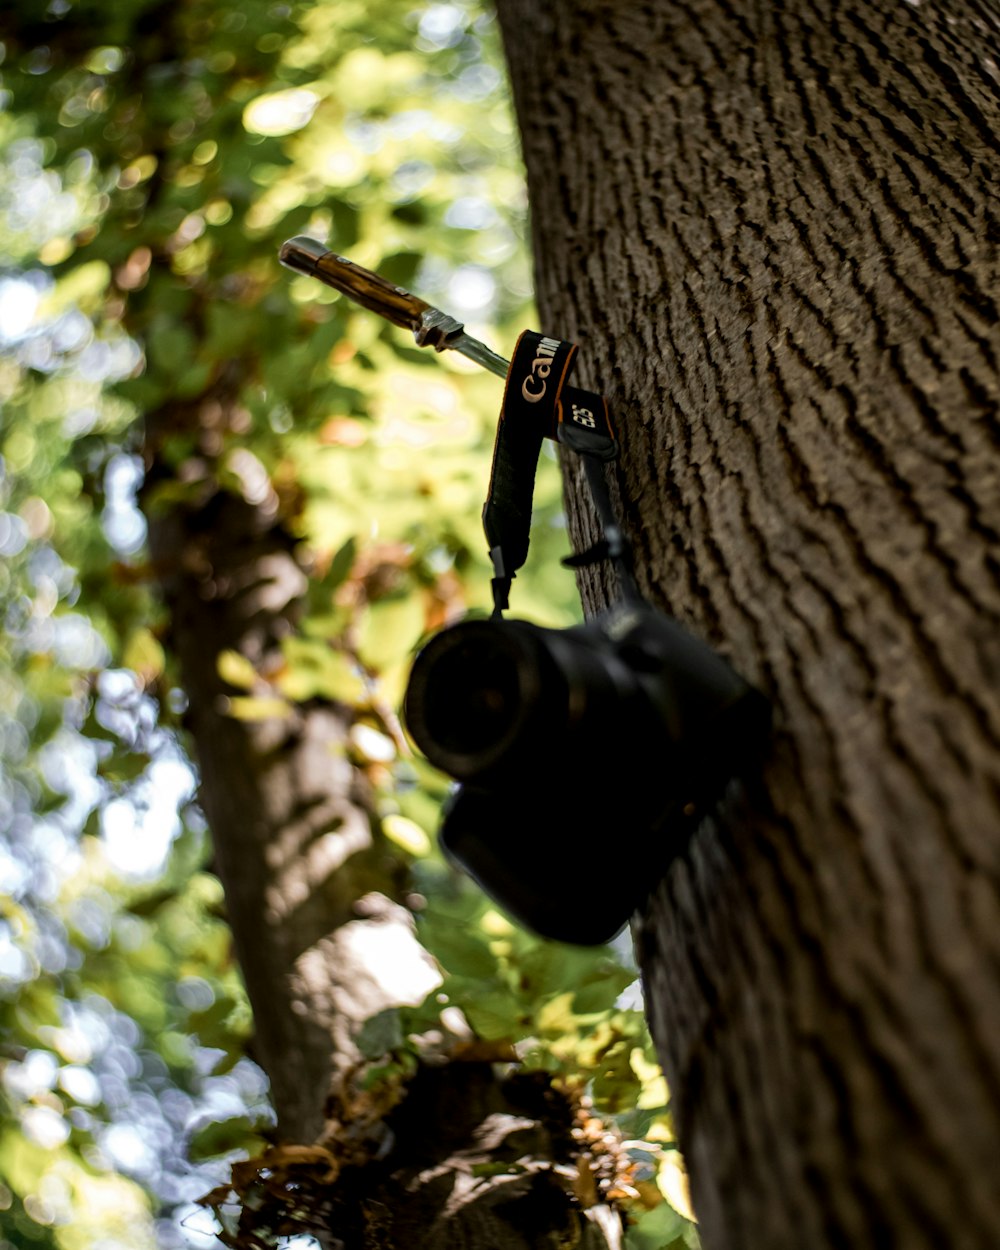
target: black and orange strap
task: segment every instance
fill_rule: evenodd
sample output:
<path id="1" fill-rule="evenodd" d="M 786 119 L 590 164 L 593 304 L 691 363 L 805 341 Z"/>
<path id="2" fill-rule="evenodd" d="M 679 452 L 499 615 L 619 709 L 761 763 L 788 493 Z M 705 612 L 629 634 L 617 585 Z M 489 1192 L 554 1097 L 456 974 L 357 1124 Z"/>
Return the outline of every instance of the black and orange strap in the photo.
<path id="1" fill-rule="evenodd" d="M 527 330 L 519 338 L 510 363 L 497 430 L 488 492 L 483 511 L 483 523 L 494 571 L 492 582 L 495 614 L 499 616 L 507 606 L 511 581 L 527 558 L 536 466 L 544 437 L 553 438 L 594 464 L 595 474 L 587 464 L 587 477 L 593 492 L 607 491 L 600 465 L 617 457 L 618 446 L 605 397 L 566 385 L 578 349 L 574 344 Z M 567 561 L 576 566 L 602 558 L 623 559 L 624 546 L 615 524 L 616 544 L 606 525 L 608 517 L 614 520 L 609 501 L 594 496 L 605 530 L 604 543 Z"/>

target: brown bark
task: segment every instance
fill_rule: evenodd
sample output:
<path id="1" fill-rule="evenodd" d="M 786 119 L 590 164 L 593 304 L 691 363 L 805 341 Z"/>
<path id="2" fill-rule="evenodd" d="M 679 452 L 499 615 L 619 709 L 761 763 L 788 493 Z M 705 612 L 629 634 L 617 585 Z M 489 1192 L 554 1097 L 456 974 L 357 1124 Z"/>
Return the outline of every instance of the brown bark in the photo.
<path id="1" fill-rule="evenodd" d="M 773 699 L 777 727 L 761 786 L 729 799 L 655 891 L 638 931 L 651 1019 L 671 1086 L 706 1247 L 994 1247 L 1000 1239 L 1000 899 L 1000 590 L 997 559 L 1000 524 L 997 137 L 1000 132 L 997 9 L 984 3 L 659 0 L 546 4 L 500 0 L 528 172 L 542 329 L 581 343 L 583 380 L 609 393 L 623 433 L 618 482 L 645 592 L 720 649 Z M 570 466 L 568 495 L 579 541 L 593 532 Z M 600 607 L 614 588 L 596 577 L 583 587 L 589 608 Z"/>
<path id="2" fill-rule="evenodd" d="M 267 1073 L 283 1139 L 311 1143 L 324 1131 L 326 1101 L 334 1083 L 360 1057 L 353 1039 L 364 1020 L 395 1001 L 379 988 L 352 938 L 368 925 L 396 926 L 402 948 L 415 947 L 410 918 L 397 904 L 404 881 L 403 868 L 373 837 L 367 788 L 346 754 L 351 709 L 316 702 L 294 708 L 290 716 L 241 721 L 231 714 L 229 697 L 247 693 L 228 686 L 218 672 L 219 656 L 225 650 L 237 651 L 264 673 L 280 656 L 280 638 L 290 633 L 306 583 L 290 537 L 273 510 L 206 484 L 206 497 L 191 507 L 151 508 L 150 543 L 170 612 L 170 645 L 178 659 L 189 704 L 185 719 L 196 745 L 201 782 L 200 797 L 212 833 L 214 867 L 222 881 L 238 959 L 254 1011 L 254 1053 Z M 147 480 L 155 501 L 156 471 Z"/>

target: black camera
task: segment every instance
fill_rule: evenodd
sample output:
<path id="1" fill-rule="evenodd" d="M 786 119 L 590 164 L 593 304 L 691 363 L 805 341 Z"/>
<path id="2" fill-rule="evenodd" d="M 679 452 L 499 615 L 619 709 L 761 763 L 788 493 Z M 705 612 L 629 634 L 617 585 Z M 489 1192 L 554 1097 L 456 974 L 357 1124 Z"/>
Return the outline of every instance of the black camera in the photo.
<path id="1" fill-rule="evenodd" d="M 518 620 L 469 620 L 443 630 L 431 639 L 414 663 L 405 700 L 405 719 L 412 737 L 431 762 L 461 783 L 446 804 L 440 837 L 444 849 L 514 918 L 545 937 L 586 945 L 604 943 L 620 929 L 682 847 L 698 819 L 731 777 L 757 758 L 769 724 L 769 704 L 720 657 L 674 621 L 644 604 L 626 601 L 581 626 L 556 631 Z"/>

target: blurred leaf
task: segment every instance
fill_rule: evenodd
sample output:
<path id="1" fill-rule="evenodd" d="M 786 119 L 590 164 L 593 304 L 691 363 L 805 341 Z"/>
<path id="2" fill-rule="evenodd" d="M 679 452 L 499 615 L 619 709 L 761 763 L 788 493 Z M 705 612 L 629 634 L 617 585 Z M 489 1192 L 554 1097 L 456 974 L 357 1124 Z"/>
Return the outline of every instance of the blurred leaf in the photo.
<path id="1" fill-rule="evenodd" d="M 129 903 L 126 910 L 132 915 L 145 918 L 152 916 L 162 907 L 177 898 L 177 889 L 167 888 L 154 892 Z"/>
<path id="2" fill-rule="evenodd" d="M 250 721 L 258 721 L 274 718 L 287 718 L 293 714 L 293 709 L 286 700 L 279 698 L 236 696 L 228 700 L 228 713 L 237 720 Z"/>
<path id="3" fill-rule="evenodd" d="M 464 1013 L 477 1036 L 487 1041 L 514 1038 L 523 1032 L 523 1024 L 514 996 L 495 992 L 473 1000 L 466 1001 L 463 1006 Z"/>
<path id="4" fill-rule="evenodd" d="M 357 1044 L 362 1056 L 368 1059 L 376 1059 L 388 1054 L 399 1048 L 403 1041 L 399 1009 L 390 1008 L 380 1012 L 366 1020 L 357 1036 Z"/>
<path id="5" fill-rule="evenodd" d="M 418 824 L 404 816 L 391 813 L 382 819 L 382 829 L 392 842 L 410 854 L 418 856 L 425 855 L 431 850 L 431 841 L 427 834 Z"/>
<path id="6" fill-rule="evenodd" d="M 246 657 L 235 651 L 228 649 L 220 652 L 217 661 L 217 670 L 220 678 L 228 684 L 237 688 L 250 689 L 257 683 L 257 674 L 253 665 Z"/>
<path id="7" fill-rule="evenodd" d="M 488 944 L 464 927 L 457 927 L 447 922 L 440 924 L 432 922 L 424 924 L 422 930 L 436 957 L 448 973 L 455 977 L 469 978 L 487 983 L 496 980 L 499 970 L 498 959 Z"/>
<path id="8" fill-rule="evenodd" d="M 237 1151 L 255 1153 L 265 1144 L 265 1140 L 259 1133 L 257 1124 L 246 1116 L 237 1116 L 215 1123 L 210 1123 L 197 1130 L 189 1140 L 187 1151 L 189 1157 L 194 1163 Z"/>
<path id="9" fill-rule="evenodd" d="M 151 757 L 145 753 L 125 750 L 117 750 L 99 763 L 97 772 L 100 777 L 113 782 L 124 783 L 134 781 L 145 773 L 151 761 Z"/>
<path id="10" fill-rule="evenodd" d="M 365 695 L 364 681 L 354 662 L 343 652 L 332 649 L 325 641 L 301 638 L 288 638 L 283 648 L 288 667 L 275 679 L 275 684 L 287 698 L 298 701 L 319 697 L 351 704 L 359 702 Z"/>
<path id="11" fill-rule="evenodd" d="M 386 667 L 411 653 L 424 632 L 425 613 L 423 604 L 418 593 L 378 601 L 369 607 L 363 618 L 360 654 L 365 663 L 377 669 Z"/>
<path id="12" fill-rule="evenodd" d="M 165 656 L 162 644 L 148 628 L 140 628 L 132 633 L 126 642 L 122 655 L 122 664 L 136 673 L 145 685 L 149 685 L 164 672 Z"/>
<path id="13" fill-rule="evenodd" d="M 108 265 L 100 260 L 93 260 L 76 266 L 64 274 L 39 306 L 37 315 L 40 320 L 53 320 L 69 310 L 76 308 L 88 313 L 94 313 L 111 277 Z"/>
<path id="14" fill-rule="evenodd" d="M 421 257 L 419 253 L 413 252 L 398 252 L 381 258 L 378 267 L 380 275 L 393 284 L 405 287 L 409 287 L 414 281 L 421 263 Z"/>

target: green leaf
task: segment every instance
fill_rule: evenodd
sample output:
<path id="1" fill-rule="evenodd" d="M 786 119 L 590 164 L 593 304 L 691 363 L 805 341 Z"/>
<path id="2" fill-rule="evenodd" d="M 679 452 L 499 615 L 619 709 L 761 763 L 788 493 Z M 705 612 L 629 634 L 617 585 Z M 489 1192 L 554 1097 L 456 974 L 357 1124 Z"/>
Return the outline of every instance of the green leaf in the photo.
<path id="1" fill-rule="evenodd" d="M 247 1116 L 236 1116 L 219 1122 L 210 1123 L 197 1130 L 188 1141 L 187 1156 L 194 1163 L 201 1162 L 236 1151 L 246 1151 L 252 1155 L 266 1143 L 259 1130 L 259 1125 Z"/>
<path id="2" fill-rule="evenodd" d="M 122 654 L 122 664 L 133 671 L 146 685 L 150 684 L 164 672 L 165 656 L 162 644 L 148 628 L 141 627 L 130 635 Z"/>
<path id="3" fill-rule="evenodd" d="M 619 967 L 609 967 L 582 986 L 574 995 L 573 1008 L 577 1014 L 584 1015 L 609 1010 L 613 1008 L 620 994 L 635 981 L 635 973 Z"/>
<path id="4" fill-rule="evenodd" d="M 363 661 L 375 669 L 386 668 L 408 656 L 415 648 L 425 629 L 425 610 L 419 594 L 412 593 L 408 595 L 384 599 L 372 604 L 363 618 L 360 652 Z"/>
<path id="5" fill-rule="evenodd" d="M 408 287 L 414 281 L 422 260 L 421 254 L 415 252 L 397 252 L 383 257 L 380 261 L 378 267 L 379 274 L 393 284 Z"/>
<path id="6" fill-rule="evenodd" d="M 152 917 L 160 908 L 173 901 L 179 896 L 176 888 L 168 887 L 146 895 L 128 904 L 126 910 L 132 915 L 144 918 Z"/>
<path id="7" fill-rule="evenodd" d="M 431 849 L 431 841 L 426 832 L 418 824 L 404 816 L 392 813 L 382 819 L 382 830 L 391 841 L 409 854 L 417 856 L 427 855 Z"/>
<path id="8" fill-rule="evenodd" d="M 38 308 L 39 319 L 54 319 L 75 307 L 89 313 L 95 311 L 107 287 L 110 277 L 109 265 L 99 259 L 73 266 L 60 280 Z"/>
<path id="9" fill-rule="evenodd" d="M 244 656 L 235 650 L 225 650 L 220 652 L 217 661 L 217 670 L 220 677 L 229 685 L 242 689 L 250 689 L 257 683 L 257 673 L 252 663 Z"/>
<path id="10" fill-rule="evenodd" d="M 345 254 L 358 240 L 359 234 L 360 214 L 355 206 L 343 200 L 333 200 L 327 205 L 333 216 L 333 224 L 329 243 L 332 249 Z"/>
<path id="11" fill-rule="evenodd" d="M 228 700 L 227 711 L 235 720 L 250 721 L 260 721 L 273 718 L 287 718 L 293 714 L 293 709 L 285 699 L 274 697 L 263 697 L 235 696 Z"/>
<path id="12" fill-rule="evenodd" d="M 356 1041 L 361 1054 L 368 1059 L 377 1059 L 396 1050 L 402 1045 L 403 1041 L 399 1010 L 395 1008 L 388 1008 L 371 1017 L 364 1022 L 356 1037 Z"/>
<path id="13" fill-rule="evenodd" d="M 285 697 L 298 701 L 319 697 L 351 704 L 358 703 L 364 698 L 366 690 L 363 678 L 356 665 L 345 653 L 331 648 L 326 641 L 300 637 L 286 639 L 283 649 L 288 667 L 274 682 Z"/>
<path id="14" fill-rule="evenodd" d="M 477 1035 L 484 1040 L 489 1041 L 513 1038 L 523 1034 L 523 1023 L 518 1002 L 512 994 L 498 992 L 463 1001 L 463 1010 L 470 1024 Z"/>
<path id="15" fill-rule="evenodd" d="M 99 776 L 109 781 L 117 783 L 126 783 L 134 781 L 145 772 L 152 759 L 147 753 L 117 750 L 100 762 L 97 771 Z"/>
<path id="16" fill-rule="evenodd" d="M 439 925 L 431 921 L 424 925 L 423 935 L 435 956 L 449 974 L 481 981 L 492 981 L 497 978 L 499 970 L 498 958 L 489 945 L 466 927 L 456 928 L 445 922 Z"/>

